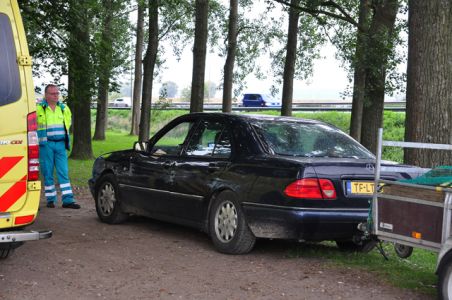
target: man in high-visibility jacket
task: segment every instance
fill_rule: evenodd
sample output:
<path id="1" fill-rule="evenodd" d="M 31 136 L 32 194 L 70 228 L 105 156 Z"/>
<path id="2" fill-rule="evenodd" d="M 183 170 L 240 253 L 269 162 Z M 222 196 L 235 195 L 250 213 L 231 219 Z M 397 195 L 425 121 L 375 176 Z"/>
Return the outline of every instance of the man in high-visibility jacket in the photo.
<path id="1" fill-rule="evenodd" d="M 75 202 L 68 174 L 68 163 L 66 150 L 69 150 L 69 129 L 71 125 L 71 113 L 70 108 L 59 101 L 59 90 L 57 86 L 51 84 L 46 86 L 45 91 L 45 98 L 37 107 L 37 111 L 38 134 L 40 149 L 40 164 L 43 177 L 44 175 L 45 194 L 47 201 L 47 207 L 54 208 L 57 201 L 57 194 L 53 176 L 55 168 L 62 196 L 63 208 L 79 209 L 80 205 Z"/>

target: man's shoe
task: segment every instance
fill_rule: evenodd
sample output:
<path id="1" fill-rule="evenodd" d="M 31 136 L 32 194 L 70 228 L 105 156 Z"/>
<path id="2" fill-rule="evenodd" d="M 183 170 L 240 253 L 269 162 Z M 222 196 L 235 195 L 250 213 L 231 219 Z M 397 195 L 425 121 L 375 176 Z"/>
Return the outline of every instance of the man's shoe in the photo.
<path id="1" fill-rule="evenodd" d="M 64 208 L 79 209 L 82 207 L 78 204 L 74 202 L 71 203 L 63 204 L 62 207 Z"/>
<path id="2" fill-rule="evenodd" d="M 55 208 L 55 206 L 54 202 L 48 202 L 46 206 L 48 207 L 46 208 Z"/>

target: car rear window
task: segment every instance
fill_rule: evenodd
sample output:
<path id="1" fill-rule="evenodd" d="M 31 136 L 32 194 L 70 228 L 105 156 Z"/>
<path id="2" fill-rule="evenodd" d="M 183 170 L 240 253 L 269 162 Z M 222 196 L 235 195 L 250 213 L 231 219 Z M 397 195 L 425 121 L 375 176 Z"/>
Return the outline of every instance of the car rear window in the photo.
<path id="1" fill-rule="evenodd" d="M 373 155 L 364 147 L 343 132 L 331 126 L 324 124 L 304 123 L 300 122 L 280 121 L 259 121 L 253 124 L 256 130 L 267 145 L 272 149 L 275 154 L 289 156 L 314 157 L 360 158 L 373 158 Z"/>
<path id="2" fill-rule="evenodd" d="M 19 75 L 15 45 L 11 25 L 9 18 L 6 14 L 0 13 L 0 85 L 0 106 L 12 103 L 18 100 L 21 95 Z"/>
<path id="3" fill-rule="evenodd" d="M 260 98 L 258 94 L 245 94 L 244 97 L 246 100 L 259 100 L 259 98 Z"/>

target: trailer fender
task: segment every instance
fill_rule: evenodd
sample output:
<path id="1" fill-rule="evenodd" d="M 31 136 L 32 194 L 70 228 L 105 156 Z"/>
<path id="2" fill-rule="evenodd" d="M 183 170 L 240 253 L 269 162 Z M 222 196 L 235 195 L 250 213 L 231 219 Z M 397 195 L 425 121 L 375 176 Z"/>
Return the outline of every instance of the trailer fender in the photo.
<path id="1" fill-rule="evenodd" d="M 436 265 L 436 269 L 435 273 L 438 274 L 440 270 L 439 270 L 442 266 L 441 262 L 448 261 L 446 260 L 452 259 L 452 238 L 448 238 L 445 243 L 441 246 L 441 249 L 438 255 L 437 263 Z"/>

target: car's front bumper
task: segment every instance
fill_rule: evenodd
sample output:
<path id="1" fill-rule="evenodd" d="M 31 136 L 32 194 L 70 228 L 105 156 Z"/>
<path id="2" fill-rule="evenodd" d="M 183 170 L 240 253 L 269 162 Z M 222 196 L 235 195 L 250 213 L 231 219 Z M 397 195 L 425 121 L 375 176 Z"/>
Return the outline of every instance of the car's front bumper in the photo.
<path id="1" fill-rule="evenodd" d="M 243 207 L 248 225 L 256 237 L 267 238 L 320 241 L 323 240 L 335 240 L 350 239 L 355 235 L 361 233 L 357 228 L 358 224 L 367 220 L 368 214 L 368 209 L 320 209 L 293 207 L 289 207 L 251 203 L 243 203 Z"/>
<path id="2" fill-rule="evenodd" d="M 94 198 L 95 192 L 95 180 L 92 178 L 88 180 L 88 183 L 90 191 Z"/>

